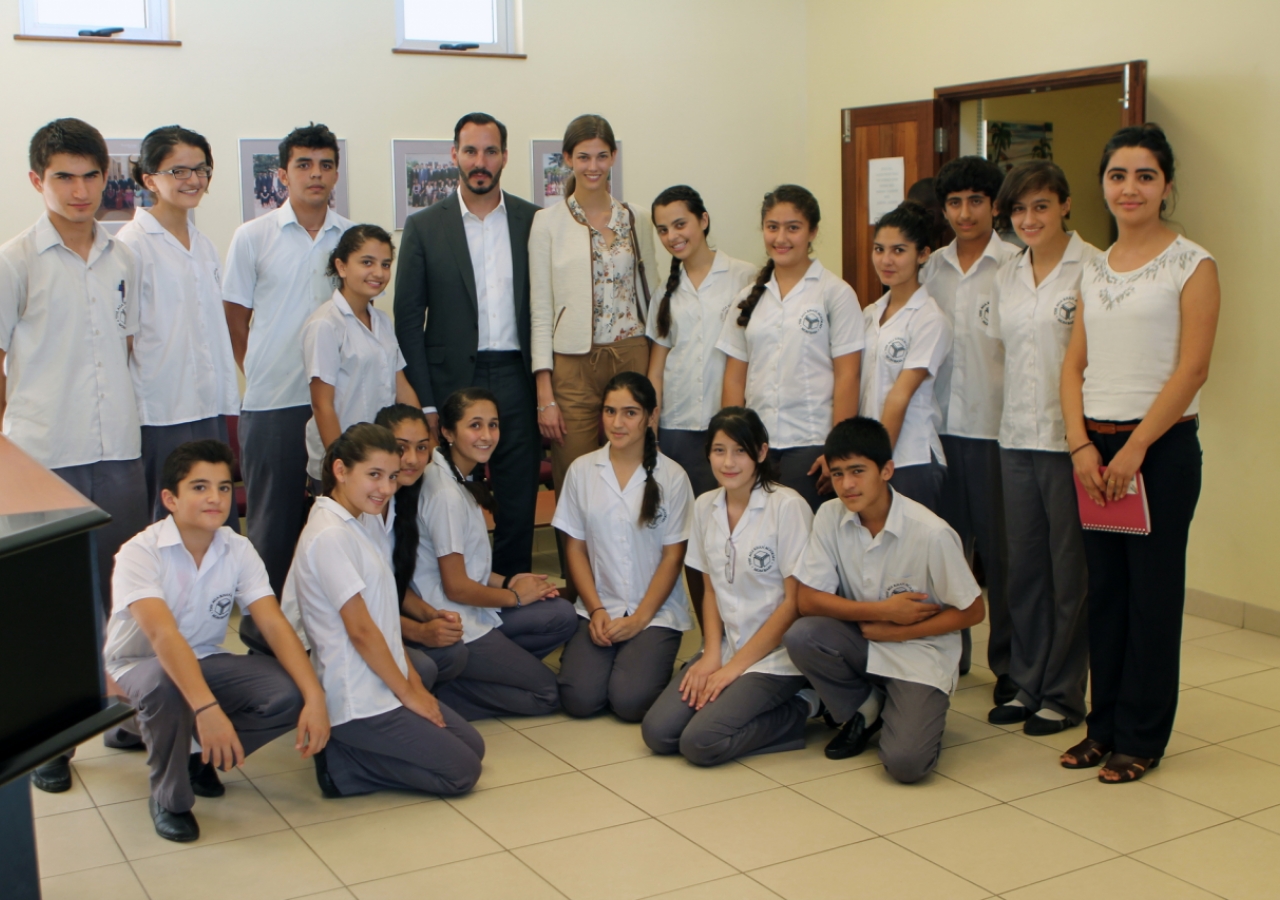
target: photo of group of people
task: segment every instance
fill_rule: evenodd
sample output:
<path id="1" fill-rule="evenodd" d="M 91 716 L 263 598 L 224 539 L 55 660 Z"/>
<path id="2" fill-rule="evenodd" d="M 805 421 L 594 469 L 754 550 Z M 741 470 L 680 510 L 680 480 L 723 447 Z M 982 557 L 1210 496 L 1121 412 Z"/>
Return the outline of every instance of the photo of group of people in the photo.
<path id="1" fill-rule="evenodd" d="M 135 209 L 150 207 L 156 202 L 153 195 L 132 179 L 132 162 L 136 157 L 140 143 L 136 140 L 108 140 L 108 148 L 110 152 L 106 187 L 103 194 L 103 202 L 96 215 L 97 220 L 108 223 L 110 229 L 114 230 L 133 218 Z"/>
<path id="2" fill-rule="evenodd" d="M 564 162 L 562 151 L 542 154 L 542 169 L 544 182 L 541 194 L 542 198 L 559 198 L 563 196 L 564 183 L 571 170 Z"/>
<path id="3" fill-rule="evenodd" d="M 288 189 L 279 176 L 279 140 L 253 139 L 240 139 L 240 160 L 242 221 L 249 221 L 281 208 L 288 199 Z M 347 216 L 348 212 L 346 141 L 339 138 L 339 181 L 330 197 L 328 206 L 340 215 Z"/>
<path id="4" fill-rule="evenodd" d="M 254 218 L 279 208 L 286 202 L 288 195 L 287 187 L 281 182 L 278 175 L 279 167 L 279 156 L 275 153 L 253 155 L 254 201 Z M 334 203 L 331 197 L 330 204 Z"/>
<path id="5" fill-rule="evenodd" d="M 406 172 L 407 202 L 409 207 L 416 210 L 429 207 L 453 193 L 458 187 L 459 170 L 448 155 L 433 154 L 424 156 L 418 155 L 406 157 Z"/>

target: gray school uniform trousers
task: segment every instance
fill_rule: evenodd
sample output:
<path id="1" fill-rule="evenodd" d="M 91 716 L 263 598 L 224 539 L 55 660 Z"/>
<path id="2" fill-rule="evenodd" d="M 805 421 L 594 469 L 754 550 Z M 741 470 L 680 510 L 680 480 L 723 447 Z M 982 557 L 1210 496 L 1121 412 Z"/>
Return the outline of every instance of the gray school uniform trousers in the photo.
<path id="1" fill-rule="evenodd" d="M 656 754 L 680 754 L 697 766 L 715 766 L 749 754 L 777 752 L 803 748 L 805 724 L 809 713 L 808 701 L 795 695 L 805 684 L 804 677 L 755 673 L 744 674 L 729 685 L 717 698 L 699 710 L 692 709 L 681 697 L 680 683 L 687 669 L 703 655 L 701 651 L 675 674 L 642 721 L 642 738 Z"/>
<path id="2" fill-rule="evenodd" d="M 891 482 L 895 491 L 921 504 L 936 514 L 939 509 L 944 483 L 947 473 L 947 468 L 935 460 L 925 463 L 899 467 L 895 467 Z"/>
<path id="3" fill-rule="evenodd" d="M 938 512 L 958 534 L 967 559 L 972 567 L 975 547 L 982 559 L 986 585 L 986 606 L 991 631 L 987 651 L 988 667 L 998 676 L 1009 674 L 1012 631 L 1009 615 L 1007 583 L 1007 545 L 1005 507 L 1002 496 L 1001 458 L 998 441 L 942 435 L 941 439 L 947 459 L 947 477 L 943 486 L 941 506 Z M 969 640 L 966 632 L 966 662 L 968 656 Z"/>
<path id="4" fill-rule="evenodd" d="M 312 415 L 311 406 L 257 411 L 243 410 L 240 416 L 238 433 L 241 445 L 241 469 L 245 484 L 247 504 L 247 535 L 264 563 L 275 596 L 280 597 L 292 559 L 297 540 L 305 523 L 308 509 L 305 428 Z"/>
<path id="5" fill-rule="evenodd" d="M 686 430 L 668 429 L 659 427 L 658 432 L 658 444 L 663 454 L 677 462 L 684 470 L 689 478 L 695 498 L 718 487 L 705 450 L 706 442 L 705 430 Z"/>
<path id="6" fill-rule="evenodd" d="M 824 448 L 820 445 L 780 449 L 770 449 L 770 455 L 778 464 L 781 484 L 794 490 L 801 495 L 815 512 L 826 499 L 831 499 L 831 493 L 825 496 L 819 495 L 817 488 L 818 474 L 807 474 L 818 456 L 822 455 Z"/>
<path id="7" fill-rule="evenodd" d="M 161 499 L 163 469 L 168 456 L 181 444 L 198 440 L 213 439 L 229 444 L 229 433 L 225 416 L 220 416 L 164 426 L 141 426 L 142 460 L 147 489 L 147 500 L 152 522 L 157 522 L 169 515 Z M 231 512 L 226 523 L 235 533 L 240 534 L 239 514 L 233 501 Z"/>
<path id="8" fill-rule="evenodd" d="M 136 724 L 146 748 L 152 798 L 166 810 L 176 813 L 188 812 L 195 803 L 188 768 L 196 715 L 174 682 L 167 675 L 156 657 L 137 664 L 117 680 L 136 710 Z M 246 756 L 296 726 L 304 702 L 293 680 L 275 659 L 264 655 L 239 655 L 222 653 L 199 660 L 204 679 L 236 731 Z"/>
<path id="9" fill-rule="evenodd" d="M 517 715 L 532 716 L 552 714 L 561 706 L 555 673 L 540 661 L 567 641 L 576 632 L 578 616 L 572 604 L 562 598 L 550 598 L 516 608 L 500 609 L 503 625 L 466 644 L 467 657 L 464 669 L 455 679 L 439 686 L 435 692 L 442 704 L 446 703 L 469 721 L 499 716 Z"/>
<path id="10" fill-rule="evenodd" d="M 54 473 L 112 517 L 112 521 L 91 533 L 91 544 L 95 549 L 101 620 L 105 623 L 110 614 L 112 604 L 111 581 L 115 554 L 124 543 L 150 523 L 147 501 L 147 490 L 142 459 L 123 461 L 106 461 L 54 469 Z"/>
<path id="11" fill-rule="evenodd" d="M 577 632 L 567 643 L 561 657 L 558 680 L 561 702 L 567 714 L 577 717 L 592 716 L 608 707 L 615 715 L 627 722 L 640 722 L 668 683 L 682 639 L 682 632 L 666 627 L 651 625 L 629 640 L 607 647 L 598 646 L 590 639 L 588 619 L 579 616 Z"/>
<path id="12" fill-rule="evenodd" d="M 1064 452 L 1001 449 L 1003 496 L 1009 530 L 1009 613 L 1012 625 L 1012 648 L 1009 674 L 1020 690 L 1017 698 L 1032 711 L 1047 706 L 1075 724 L 1085 720 L 1085 694 L 1088 671 L 1088 632 L 1087 621 L 1088 571 L 1070 456 Z"/>
<path id="13" fill-rule="evenodd" d="M 883 725 L 879 740 L 879 755 L 889 774 L 901 783 L 915 783 L 935 769 L 939 757 L 949 699 L 945 692 L 928 685 L 874 675 L 867 672 L 869 643 L 856 623 L 817 616 L 799 618 L 784 636 L 784 644 L 795 665 L 803 672 L 837 721 L 845 722 L 852 718 L 874 687 L 882 688 L 886 696 L 881 714 Z"/>
<path id="14" fill-rule="evenodd" d="M 465 642 L 461 641 L 449 646 L 436 648 L 410 641 L 405 641 L 405 648 L 411 663 L 416 668 L 427 690 L 432 690 L 434 686 L 453 680 L 464 670 L 468 656 Z"/>

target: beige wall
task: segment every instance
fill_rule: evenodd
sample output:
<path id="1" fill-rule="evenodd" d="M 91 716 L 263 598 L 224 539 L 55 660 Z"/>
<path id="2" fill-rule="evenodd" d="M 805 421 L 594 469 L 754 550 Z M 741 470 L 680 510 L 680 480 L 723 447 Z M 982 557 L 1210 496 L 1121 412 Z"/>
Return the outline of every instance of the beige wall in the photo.
<path id="1" fill-rule="evenodd" d="M 1280 426 L 1274 387 L 1280 383 L 1280 311 L 1273 272 L 1280 184 L 1265 161 L 1280 141 L 1280 123 L 1264 100 L 1280 91 L 1280 58 L 1272 46 L 1280 27 L 1280 5 L 1264 0 L 1223 0 L 1207 15 L 1204 5 L 1183 0 L 1079 0 L 1070 4 L 1010 4 L 988 0 L 901 0 L 893 4 L 810 0 L 809 12 L 808 179 L 824 206 L 835 211 L 840 201 L 839 110 L 844 107 L 925 99 L 939 86 L 1140 59 L 1149 60 L 1148 117 L 1164 125 L 1179 156 L 1177 219 L 1191 238 L 1215 252 L 1221 271 L 1223 307 L 1210 380 L 1203 393 L 1201 437 L 1205 456 L 1204 482 L 1190 549 L 1189 586 L 1280 609 L 1280 530 L 1273 520 L 1280 505 L 1280 467 L 1275 464 Z M 839 266 L 838 218 L 831 214 L 820 252 L 831 267 Z"/>

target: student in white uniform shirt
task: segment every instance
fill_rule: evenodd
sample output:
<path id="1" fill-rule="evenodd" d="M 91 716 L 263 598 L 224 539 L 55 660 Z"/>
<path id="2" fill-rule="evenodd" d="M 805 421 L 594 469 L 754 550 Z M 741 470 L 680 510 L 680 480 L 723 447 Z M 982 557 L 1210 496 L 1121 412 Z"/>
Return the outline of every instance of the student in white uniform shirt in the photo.
<path id="1" fill-rule="evenodd" d="M 1007 215 L 1027 249 L 999 269 L 988 328 L 1004 344 L 1006 373 L 999 442 L 1008 538 L 1008 582 L 1012 645 L 1009 678 L 1019 689 L 1015 698 L 990 710 L 989 721 L 1004 725 L 1025 721 L 1024 730 L 1031 735 L 1053 734 L 1083 722 L 1086 713 L 1085 692 L 1088 670 L 1087 601 L 1088 573 L 1060 397 L 1062 363 L 1079 303 L 1082 270 L 1100 252 L 1064 227 L 1071 208 L 1069 184 L 1062 170 L 1050 160 L 1036 160 L 1013 169 L 1006 177 L 997 201 L 1002 215 Z"/>
<path id="2" fill-rule="evenodd" d="M 314 757 L 329 740 L 330 726 L 324 693 L 302 647 L 275 599 L 261 561 L 249 541 L 223 525 L 233 508 L 232 452 L 224 442 L 206 439 L 180 445 L 163 461 L 161 499 L 171 515 L 140 532 L 119 550 L 113 581 L 113 606 L 104 649 L 105 667 L 137 711 L 137 723 L 148 754 L 150 773 L 150 813 L 158 836 L 185 843 L 199 838 L 199 825 L 191 812 L 196 796 L 217 797 L 225 793 L 215 769 L 229 770 L 266 743 L 297 727 L 295 747 L 304 759 Z M 256 621 L 274 655 L 233 655 L 223 649 L 230 613 L 236 605 Z M 198 739 L 200 751 L 191 753 L 192 734 Z"/>
<path id="3" fill-rule="evenodd" d="M 116 238 L 131 247 L 140 258 L 139 331 L 134 340 L 130 364 L 141 426 L 142 454 L 152 519 L 157 522 L 168 514 L 160 497 L 163 464 L 171 451 L 182 443 L 202 439 L 228 440 L 227 416 L 238 416 L 240 397 L 231 342 L 223 308 L 220 259 L 213 242 L 190 222 L 190 212 L 198 207 L 209 188 L 213 167 L 210 145 L 202 135 L 175 124 L 155 129 L 144 138 L 132 170 L 134 180 L 155 195 L 154 206 L 135 210 L 134 218 L 120 229 Z M 227 526 L 239 533 L 239 513 L 228 518 Z"/>
<path id="4" fill-rule="evenodd" d="M 564 711 L 579 717 L 594 715 L 607 707 L 623 721 L 640 722 L 669 680 L 684 633 L 693 626 L 680 576 L 688 538 L 692 493 L 686 472 L 659 451 L 654 429 L 658 401 L 654 387 L 643 374 L 626 372 L 614 376 L 604 389 L 603 421 L 607 442 L 602 448 L 575 460 L 565 478 L 552 525 L 565 535 L 566 561 L 579 594 L 577 630 L 562 652 L 558 682 Z"/>
<path id="5" fill-rule="evenodd" d="M 454 611 L 460 617 L 467 654 L 466 667 L 456 679 L 440 687 L 438 695 L 470 720 L 506 715 L 547 715 L 561 706 L 554 673 L 540 660 L 571 638 L 577 628 L 577 613 L 543 574 L 492 572 L 492 550 L 483 512 L 497 506 L 489 486 L 482 476 L 499 438 L 498 407 L 493 393 L 473 386 L 451 394 L 439 408 L 440 444 L 423 476 L 418 515 L 420 536 L 412 588 L 432 609 Z"/>
<path id="6" fill-rule="evenodd" d="M 796 491 L 777 483 L 777 463 L 769 454 L 768 433 L 754 410 L 731 406 L 714 415 L 708 428 L 707 453 L 720 488 L 697 498 L 689 544 L 690 565 L 705 574 L 704 648 L 672 678 L 641 724 L 643 739 L 656 754 L 680 754 L 697 766 L 717 765 L 748 754 L 800 749 L 806 720 L 817 713 L 817 701 L 780 641 L 797 616 L 795 567 L 803 551 L 814 514 Z"/>
<path id="7" fill-rule="evenodd" d="M 392 434 L 381 426 L 362 422 L 346 430 L 327 450 L 322 475 L 324 495 L 316 500 L 299 541 L 289 579 L 296 587 L 303 625 L 312 650 L 311 660 L 325 690 L 332 729 L 330 743 L 315 758 L 317 780 L 324 795 L 330 798 L 388 790 L 412 790 L 445 796 L 466 793 L 479 778 L 484 748 L 482 737 L 456 712 L 435 699 L 407 658 L 400 626 L 400 610 L 392 569 L 372 531 L 393 493 L 400 466 L 400 450 Z"/>
<path id="8" fill-rule="evenodd" d="M 809 256 L 821 217 L 817 201 L 808 190 L 796 185 L 783 185 L 765 195 L 761 219 L 768 261 L 736 305 L 738 316 L 729 311 L 717 347 L 727 355 L 721 406 L 745 406 L 757 410 L 773 441 L 771 451 L 780 468 L 779 482 L 799 492 L 816 511 L 822 494 L 831 491 L 820 449 L 833 423 L 857 414 L 864 333 L 859 300 L 849 285 Z"/>
<path id="9" fill-rule="evenodd" d="M 452 610 L 437 610 L 421 598 L 412 587 L 420 538 L 418 517 L 423 475 L 432 458 L 435 444 L 432 438 L 427 417 L 421 408 L 404 404 L 395 404 L 379 410 L 373 422 L 391 430 L 401 450 L 401 466 L 394 503 L 387 505 L 379 532 L 388 543 L 385 549 L 391 559 L 396 582 L 396 593 L 401 603 L 401 627 L 405 642 L 425 683 L 429 675 L 432 686 L 454 679 L 465 668 L 467 653 L 460 616 Z M 418 656 L 427 656 L 435 672 L 428 673 Z"/>
<path id="10" fill-rule="evenodd" d="M 841 759 L 861 754 L 872 735 L 881 730 L 880 756 L 890 776 L 903 783 L 916 783 L 933 770 L 938 761 L 950 695 L 956 688 L 961 647 L 958 630 L 981 622 L 984 614 L 981 592 L 968 567 L 955 532 L 939 517 L 890 486 L 895 473 L 887 430 L 876 420 L 860 417 L 837 424 L 824 447 L 838 499 L 826 502 L 815 518 L 809 542 L 794 574 L 800 583 L 798 601 L 801 617 L 788 631 L 784 643 L 795 664 L 810 681 L 836 721 L 844 723 L 825 750 L 828 758 Z"/>
<path id="11" fill-rule="evenodd" d="M 929 254 L 930 217 L 923 207 L 908 201 L 880 218 L 873 236 L 873 262 L 880 280 L 890 290 L 864 310 L 868 357 L 862 381 L 861 414 L 879 420 L 889 433 L 895 466 L 896 490 L 937 513 L 947 462 L 938 435 L 940 411 L 933 384 L 951 349 L 951 326 L 917 277 Z"/>
<path id="12" fill-rule="evenodd" d="M 307 472 L 314 485 L 319 481 L 322 460 L 326 447 L 351 425 L 372 420 L 380 409 L 396 401 L 418 407 L 420 403 L 404 372 L 405 365 L 389 315 L 372 305 L 389 283 L 394 249 L 390 235 L 378 225 L 364 224 L 347 229 L 330 256 L 327 274 L 340 284 L 329 300 L 313 313 L 302 329 L 303 360 L 309 381 L 312 415 L 306 426 Z"/>
<path id="13" fill-rule="evenodd" d="M 933 256 L 920 279 L 953 326 L 954 338 L 950 361 L 939 373 L 935 387 L 942 409 L 941 435 L 948 465 L 940 513 L 959 534 L 971 566 L 976 552 L 982 559 L 990 613 L 988 664 L 999 679 L 994 694 L 997 704 L 1012 699 L 1015 689 L 1008 677 L 1011 635 L 1007 609 L 1006 539 L 998 441 L 1003 387 L 1004 349 L 986 330 L 997 270 L 1018 252 L 1018 248 L 1003 241 L 994 230 L 994 204 L 1004 176 L 994 163 L 973 155 L 947 162 L 934 179 L 937 196 L 956 239 Z M 971 643 L 967 631 L 961 673 L 968 672 Z"/>
<path id="14" fill-rule="evenodd" d="M 317 124 L 295 129 L 281 142 L 279 179 L 288 189 L 288 202 L 278 209 L 241 225 L 231 239 L 223 281 L 224 308 L 236 360 L 244 372 L 246 385 L 238 431 L 248 506 L 247 533 L 265 563 L 274 588 L 280 592 L 292 560 L 296 541 L 306 518 L 307 454 L 305 431 L 312 412 L 302 349 L 302 328 L 312 313 L 333 294 L 334 286 L 326 272 L 331 254 L 343 233 L 354 224 L 329 208 L 329 200 L 339 176 L 339 145 L 329 128 Z"/>
<path id="15" fill-rule="evenodd" d="M 131 343 L 138 330 L 139 266 L 135 252 L 95 224 L 109 165 L 108 147 L 98 130 L 81 120 L 68 118 L 52 121 L 37 131 L 29 143 L 30 182 L 41 195 L 46 211 L 32 226 L 0 247 L 0 418 L 5 436 L 112 516 L 112 521 L 91 535 L 97 558 L 100 601 L 104 620 L 110 605 L 112 560 L 118 547 L 148 523 L 138 413 L 128 359 Z M 70 787 L 69 773 L 55 785 L 62 791 Z"/>

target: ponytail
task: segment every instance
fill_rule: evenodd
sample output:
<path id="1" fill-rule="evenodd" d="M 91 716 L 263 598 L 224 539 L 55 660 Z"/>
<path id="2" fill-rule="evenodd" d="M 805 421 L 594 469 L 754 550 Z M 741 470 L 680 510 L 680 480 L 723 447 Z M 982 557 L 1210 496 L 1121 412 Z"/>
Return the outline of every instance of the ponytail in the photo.
<path id="1" fill-rule="evenodd" d="M 671 321 L 670 304 L 672 295 L 679 285 L 682 262 L 674 256 L 671 261 L 670 273 L 666 284 L 665 291 L 660 301 L 656 321 L 657 332 L 660 337 L 667 338 L 670 331 Z"/>
<path id="2" fill-rule="evenodd" d="M 736 321 L 739 326 L 745 328 L 748 324 L 752 314 L 773 275 L 775 266 L 774 260 L 770 258 L 758 274 L 755 282 L 748 296 L 737 305 L 741 312 Z"/>
<path id="3" fill-rule="evenodd" d="M 658 515 L 661 496 L 660 486 L 654 477 L 658 454 L 657 439 L 653 428 L 645 427 L 643 467 L 646 475 L 644 491 L 639 521 L 640 525 L 653 525 Z"/>
<path id="4" fill-rule="evenodd" d="M 452 458 L 451 445 L 444 433 L 445 429 L 454 431 L 468 408 L 476 402 L 488 401 L 498 408 L 497 398 L 490 391 L 476 387 L 469 387 L 453 392 L 439 409 L 439 446 L 443 456 L 458 483 L 471 494 L 482 509 L 496 515 L 498 505 L 485 474 L 485 467 L 477 465 L 473 470 L 471 480 L 465 479 Z"/>

